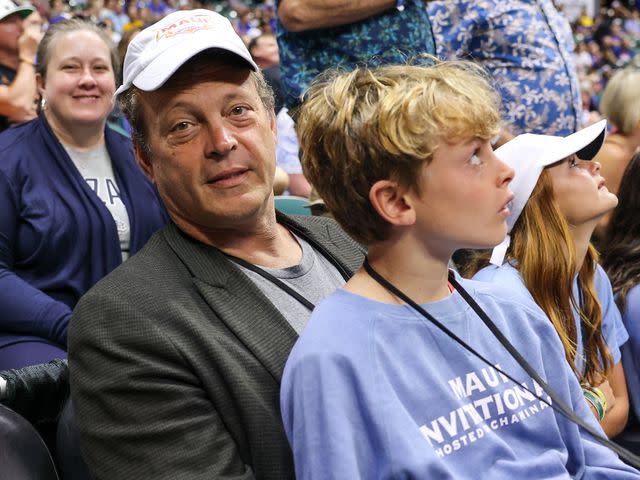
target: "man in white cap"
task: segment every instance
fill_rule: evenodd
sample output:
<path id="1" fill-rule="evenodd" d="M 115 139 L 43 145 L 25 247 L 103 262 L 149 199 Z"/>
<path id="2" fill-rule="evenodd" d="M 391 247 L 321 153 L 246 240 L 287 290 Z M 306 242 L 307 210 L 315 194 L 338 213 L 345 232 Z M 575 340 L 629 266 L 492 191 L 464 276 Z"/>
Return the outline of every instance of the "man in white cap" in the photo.
<path id="1" fill-rule="evenodd" d="M 362 264 L 363 251 L 330 220 L 313 217 L 290 218 L 275 212 L 272 188 L 275 166 L 275 120 L 272 94 L 241 40 L 224 17 L 206 10 L 178 11 L 141 32 L 130 45 L 124 63 L 123 85 L 116 92 L 133 129 L 133 143 L 138 163 L 157 187 L 173 221 L 151 239 L 144 249 L 99 283 L 79 302 L 70 325 L 69 346 L 72 390 L 85 460 L 96 479 L 293 479 L 292 456 L 281 424 L 278 395 L 284 363 L 315 304 L 343 283 Z"/>
<path id="2" fill-rule="evenodd" d="M 23 20 L 35 11 L 30 5 L 18 6 L 10 0 L 0 0 L 0 132 L 8 128 L 11 124 L 24 122 L 35 117 L 37 92 L 34 67 L 37 48 L 42 35 L 38 25 L 23 26 Z"/>

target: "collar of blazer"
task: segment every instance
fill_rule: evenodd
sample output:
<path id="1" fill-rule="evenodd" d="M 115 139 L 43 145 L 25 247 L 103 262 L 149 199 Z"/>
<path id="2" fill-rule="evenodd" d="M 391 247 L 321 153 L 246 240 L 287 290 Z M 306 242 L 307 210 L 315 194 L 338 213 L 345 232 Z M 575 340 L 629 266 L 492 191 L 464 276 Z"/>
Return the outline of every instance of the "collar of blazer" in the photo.
<path id="1" fill-rule="evenodd" d="M 297 339 L 297 334 L 284 317 L 247 276 L 243 273 L 218 249 L 200 242 L 185 234 L 171 222 L 163 231 L 164 239 L 192 276 L 194 285 L 215 314 L 245 345 L 270 373 L 276 382 L 280 382 L 285 363 L 292 347 Z M 330 260 L 347 279 L 354 273 L 348 261 L 342 257 L 340 250 L 331 240 L 331 235 L 327 227 L 321 224 L 311 225 L 315 221 L 311 220 L 308 226 L 278 212 L 277 220 L 306 240 Z"/>

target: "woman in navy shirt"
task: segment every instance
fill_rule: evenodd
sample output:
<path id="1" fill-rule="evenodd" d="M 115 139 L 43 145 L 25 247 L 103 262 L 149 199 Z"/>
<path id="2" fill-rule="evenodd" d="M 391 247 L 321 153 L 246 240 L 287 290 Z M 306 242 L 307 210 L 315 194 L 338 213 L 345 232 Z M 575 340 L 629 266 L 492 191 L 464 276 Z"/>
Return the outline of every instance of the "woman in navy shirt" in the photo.
<path id="1" fill-rule="evenodd" d="M 41 41 L 37 56 L 37 82 L 43 101 L 43 111 L 37 119 L 0 134 L 0 314 L 0 370 L 44 362 L 66 356 L 67 329 L 73 307 L 82 295 L 96 282 L 143 246 L 153 232 L 165 223 L 167 217 L 153 186 L 142 174 L 135 162 L 130 140 L 107 127 L 106 120 L 112 107 L 117 60 L 109 39 L 97 26 L 78 20 L 68 20 L 52 26 Z"/>

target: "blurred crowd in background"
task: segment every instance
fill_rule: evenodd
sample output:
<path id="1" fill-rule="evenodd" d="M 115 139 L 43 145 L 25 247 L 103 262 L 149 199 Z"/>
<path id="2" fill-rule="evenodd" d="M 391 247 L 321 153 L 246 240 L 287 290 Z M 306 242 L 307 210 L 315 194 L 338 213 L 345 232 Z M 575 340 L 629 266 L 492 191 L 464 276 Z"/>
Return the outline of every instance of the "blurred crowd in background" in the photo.
<path id="1" fill-rule="evenodd" d="M 584 112 L 586 123 L 596 119 L 600 95 L 614 70 L 632 63 L 640 66 L 640 0 L 599 2 L 595 0 L 556 0 L 556 5 L 567 17 L 572 26 L 576 47 L 575 52 L 576 62 L 580 77 Z M 248 45 L 264 34 L 276 34 L 276 8 L 274 0 L 257 1 L 241 0 L 212 1 L 202 0 L 142 0 L 138 1 L 110 0 L 33 0 L 33 4 L 37 9 L 45 29 L 47 23 L 54 23 L 62 19 L 76 16 L 90 19 L 107 30 L 119 48 L 121 60 L 124 56 L 128 43 L 141 29 L 174 11 L 182 9 L 207 8 L 227 16 Z M 265 55 L 277 55 L 277 42 L 273 38 L 265 41 Z"/>

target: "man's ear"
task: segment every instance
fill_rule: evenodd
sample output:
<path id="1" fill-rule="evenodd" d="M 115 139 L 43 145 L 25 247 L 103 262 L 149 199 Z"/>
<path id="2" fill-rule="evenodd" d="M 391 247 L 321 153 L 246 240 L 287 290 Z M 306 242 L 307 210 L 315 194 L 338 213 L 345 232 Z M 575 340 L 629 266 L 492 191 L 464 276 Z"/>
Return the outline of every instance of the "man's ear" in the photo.
<path id="1" fill-rule="evenodd" d="M 392 225 L 409 226 L 414 224 L 416 219 L 416 214 L 409 201 L 407 201 L 408 189 L 398 185 L 398 183 L 390 180 L 378 180 L 371 188 L 369 194 L 369 198 L 375 210 L 381 217 Z"/>
<path id="2" fill-rule="evenodd" d="M 153 166 L 150 160 L 150 156 L 148 152 L 143 149 L 140 145 L 138 141 L 133 141 L 133 145 L 134 155 L 138 164 L 150 181 L 155 185 L 155 179 L 154 175 Z"/>

